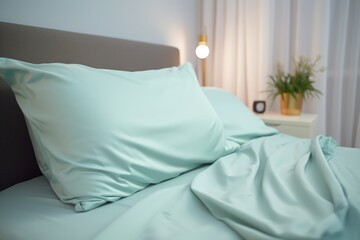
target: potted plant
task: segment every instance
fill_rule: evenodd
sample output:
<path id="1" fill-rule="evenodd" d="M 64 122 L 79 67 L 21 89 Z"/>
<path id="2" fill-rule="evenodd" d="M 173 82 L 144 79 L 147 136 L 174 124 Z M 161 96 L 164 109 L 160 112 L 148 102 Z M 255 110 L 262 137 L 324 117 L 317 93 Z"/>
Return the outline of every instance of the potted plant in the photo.
<path id="1" fill-rule="evenodd" d="M 268 91 L 272 97 L 273 101 L 277 96 L 281 96 L 281 114 L 288 115 L 301 115 L 302 103 L 311 97 L 318 96 L 322 94 L 319 90 L 314 87 L 314 82 L 313 78 L 315 74 L 319 72 L 324 71 L 324 68 L 318 68 L 317 65 L 320 59 L 320 55 L 314 60 L 301 56 L 295 62 L 294 71 L 291 73 L 285 73 L 282 64 L 277 63 L 275 75 L 271 75 L 270 78 Z"/>

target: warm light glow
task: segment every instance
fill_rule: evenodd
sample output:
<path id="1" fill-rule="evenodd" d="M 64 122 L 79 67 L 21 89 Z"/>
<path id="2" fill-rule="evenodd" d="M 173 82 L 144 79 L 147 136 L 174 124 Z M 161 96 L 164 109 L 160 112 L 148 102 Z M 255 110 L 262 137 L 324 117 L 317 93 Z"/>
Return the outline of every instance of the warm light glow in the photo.
<path id="1" fill-rule="evenodd" d="M 200 34 L 198 40 L 198 45 L 195 51 L 196 54 L 198 58 L 203 59 L 207 58 L 209 54 L 209 49 L 207 45 L 207 35 L 205 34 Z"/>
<path id="2" fill-rule="evenodd" d="M 209 54 L 209 49 L 207 45 L 206 44 L 202 44 L 200 43 L 197 47 L 195 51 L 198 58 L 203 59 L 207 58 Z"/>

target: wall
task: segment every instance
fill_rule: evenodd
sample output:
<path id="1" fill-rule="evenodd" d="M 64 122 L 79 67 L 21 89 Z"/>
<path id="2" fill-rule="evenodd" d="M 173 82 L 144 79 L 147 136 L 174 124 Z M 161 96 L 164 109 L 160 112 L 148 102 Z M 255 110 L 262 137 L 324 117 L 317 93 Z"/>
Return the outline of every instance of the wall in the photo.
<path id="1" fill-rule="evenodd" d="M 198 0 L 60 0 L 0 0 L 0 21 L 30 25 L 98 35 L 145 41 L 149 42 L 174 46 L 180 49 L 182 63 L 188 61 L 196 65 L 196 58 L 194 52 L 197 43 L 198 25 L 197 27 Z"/>

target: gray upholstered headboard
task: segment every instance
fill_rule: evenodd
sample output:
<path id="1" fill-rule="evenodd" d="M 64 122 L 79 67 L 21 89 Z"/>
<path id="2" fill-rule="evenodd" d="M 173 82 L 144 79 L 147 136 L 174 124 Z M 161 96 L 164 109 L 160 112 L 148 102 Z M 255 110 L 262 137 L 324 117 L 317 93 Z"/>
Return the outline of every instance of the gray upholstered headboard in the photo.
<path id="1" fill-rule="evenodd" d="M 63 31 L 27 26 L 0 22 L 0 56 L 36 63 L 52 62 L 75 63 L 101 68 L 127 70 L 131 71 L 136 70 L 140 70 L 155 69 L 179 65 L 179 53 L 178 49 L 173 47 L 128 40 L 111 38 Z M 0 78 L 0 191 L 12 185 L 32 178 L 41 174 L 36 163 L 35 157 L 22 113 L 17 104 L 14 96 L 10 88 Z"/>

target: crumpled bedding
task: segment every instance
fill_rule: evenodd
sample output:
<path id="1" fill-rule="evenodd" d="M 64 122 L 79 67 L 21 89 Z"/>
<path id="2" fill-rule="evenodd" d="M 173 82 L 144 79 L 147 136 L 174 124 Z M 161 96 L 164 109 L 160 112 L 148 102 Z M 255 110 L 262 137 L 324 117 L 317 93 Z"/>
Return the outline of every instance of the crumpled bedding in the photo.
<path id="1" fill-rule="evenodd" d="M 274 239 L 315 239 L 338 240 L 360 240 L 359 224 L 360 220 L 360 156 L 360 149 L 337 147 L 333 139 L 320 136 L 314 140 L 295 138 L 281 133 L 270 136 L 259 137 L 241 145 L 238 151 L 220 159 L 211 165 L 206 165 L 159 184 L 153 185 L 126 198 L 91 211 L 79 214 L 74 212 L 72 206 L 62 203 L 55 195 L 44 177 L 39 177 L 19 184 L 0 192 L 0 239 L 24 240 L 56 239 L 99 240 L 126 239 L 136 240 L 189 239 L 203 240 Z"/>
<path id="2" fill-rule="evenodd" d="M 96 239 L 341 239 L 345 224 L 345 219 L 348 214 L 349 206 L 348 199 L 340 183 L 328 164 L 332 157 L 336 144 L 332 138 L 320 136 L 313 140 L 297 138 L 282 134 L 277 134 L 272 136 L 255 139 L 241 146 L 239 151 L 220 159 L 205 170 L 199 173 L 191 182 L 176 186 L 163 189 L 149 196 L 117 218 L 97 235 Z M 344 239 L 356 239 L 358 229 L 352 227 Z M 356 215 L 351 221 L 359 222 L 360 216 Z M 360 206 L 354 208 L 359 210 Z"/>
<path id="3" fill-rule="evenodd" d="M 214 216 L 224 222 L 246 239 L 322 239 L 326 236 L 342 230 L 345 215 L 348 209 L 348 202 L 335 176 L 332 172 L 327 162 L 331 157 L 336 144 L 331 138 L 319 137 L 312 142 L 305 139 L 297 139 L 282 135 L 276 135 L 272 137 L 258 139 L 250 144 L 246 144 L 237 154 L 230 157 L 221 159 L 196 177 L 192 184 L 192 190 L 208 208 Z"/>

